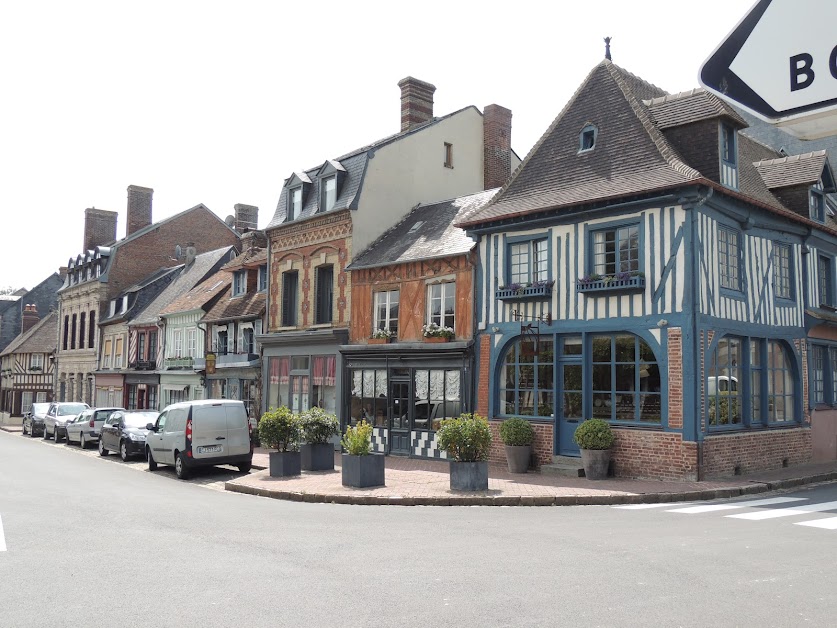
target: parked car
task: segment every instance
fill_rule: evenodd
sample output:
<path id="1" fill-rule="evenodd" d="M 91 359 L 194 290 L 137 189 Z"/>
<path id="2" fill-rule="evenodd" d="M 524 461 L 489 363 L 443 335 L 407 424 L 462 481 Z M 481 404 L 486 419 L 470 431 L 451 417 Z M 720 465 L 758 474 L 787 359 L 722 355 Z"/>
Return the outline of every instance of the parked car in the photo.
<path id="1" fill-rule="evenodd" d="M 194 467 L 218 465 L 235 465 L 243 472 L 251 470 L 253 451 L 249 419 L 243 401 L 212 399 L 177 403 L 166 407 L 159 415 L 154 423 L 149 423 L 145 449 L 149 470 L 154 471 L 158 464 L 174 465 L 177 478 L 187 479 Z"/>
<path id="2" fill-rule="evenodd" d="M 82 412 L 89 408 L 88 404 L 79 402 L 52 402 L 44 418 L 44 424 L 43 437 L 45 440 L 51 437 L 57 442 L 66 435 L 66 423 L 73 420 Z"/>
<path id="3" fill-rule="evenodd" d="M 156 421 L 159 413 L 152 411 L 130 411 L 120 410 L 112 413 L 102 426 L 99 444 L 99 454 L 106 457 L 110 451 L 118 451 L 122 460 L 126 462 L 130 456 L 145 455 L 146 438 L 149 431 L 147 425 Z"/>
<path id="4" fill-rule="evenodd" d="M 72 421 L 67 423 L 66 428 L 67 443 L 72 445 L 75 441 L 84 449 L 91 443 L 99 442 L 101 429 L 108 417 L 115 411 L 125 409 L 118 407 L 105 407 L 103 408 L 90 408 L 83 411 L 77 418 Z"/>
<path id="5" fill-rule="evenodd" d="M 38 434 L 42 434 L 44 429 L 44 419 L 51 403 L 39 403 L 33 403 L 30 410 L 24 413 L 22 426 L 24 435 L 28 434 L 31 438 Z"/>

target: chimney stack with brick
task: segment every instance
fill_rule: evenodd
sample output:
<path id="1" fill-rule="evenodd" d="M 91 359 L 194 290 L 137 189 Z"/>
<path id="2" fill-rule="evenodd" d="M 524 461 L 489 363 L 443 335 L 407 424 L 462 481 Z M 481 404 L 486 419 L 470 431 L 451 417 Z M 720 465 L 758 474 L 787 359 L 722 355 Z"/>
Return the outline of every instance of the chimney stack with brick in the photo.
<path id="1" fill-rule="evenodd" d="M 40 321 L 36 304 L 25 304 L 22 314 L 22 321 L 21 334 L 25 334 L 30 329 Z"/>
<path id="2" fill-rule="evenodd" d="M 234 229 L 240 234 L 257 229 L 259 207 L 243 204 L 234 204 L 235 218 L 235 224 Z"/>
<path id="3" fill-rule="evenodd" d="M 267 248 L 267 238 L 264 231 L 254 230 L 256 231 L 250 231 L 242 235 L 241 240 L 241 248 L 243 253 L 254 254 L 260 250 Z"/>
<path id="4" fill-rule="evenodd" d="M 436 89 L 434 85 L 408 76 L 398 82 L 401 92 L 401 132 L 406 131 L 433 119 L 433 95 Z"/>
<path id="5" fill-rule="evenodd" d="M 492 104 L 485 107 L 483 115 L 484 147 L 484 189 L 491 189 L 503 186 L 511 176 L 511 148 L 510 144 L 512 111 L 496 104 Z"/>
<path id="6" fill-rule="evenodd" d="M 86 208 L 85 213 L 84 240 L 84 251 L 92 250 L 97 246 L 101 246 L 111 244 L 116 240 L 117 212 L 91 208 Z"/>
<path id="7" fill-rule="evenodd" d="M 129 185 L 127 189 L 128 194 L 127 211 L 127 220 L 126 237 L 152 224 L 152 205 L 153 189 L 134 185 Z"/>

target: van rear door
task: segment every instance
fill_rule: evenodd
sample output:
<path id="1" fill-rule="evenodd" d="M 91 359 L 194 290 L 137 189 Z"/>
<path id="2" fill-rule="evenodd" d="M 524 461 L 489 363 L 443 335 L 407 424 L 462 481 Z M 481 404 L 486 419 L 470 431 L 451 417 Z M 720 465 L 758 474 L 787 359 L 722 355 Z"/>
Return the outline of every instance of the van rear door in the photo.
<path id="1" fill-rule="evenodd" d="M 228 450 L 229 455 L 245 455 L 250 453 L 250 444 L 249 419 L 244 404 L 239 402 L 226 405 L 227 434 Z"/>
<path id="2" fill-rule="evenodd" d="M 228 440 L 227 419 L 224 405 L 221 401 L 210 405 L 196 405 L 192 407 L 192 454 L 195 459 L 203 459 L 229 455 L 228 450 Z"/>

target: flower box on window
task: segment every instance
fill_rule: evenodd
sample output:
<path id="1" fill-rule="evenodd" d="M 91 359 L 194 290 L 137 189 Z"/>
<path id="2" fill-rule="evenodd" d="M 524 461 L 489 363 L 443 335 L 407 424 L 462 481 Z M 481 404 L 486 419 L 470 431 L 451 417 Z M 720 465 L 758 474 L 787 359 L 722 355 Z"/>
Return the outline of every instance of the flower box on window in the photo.
<path id="1" fill-rule="evenodd" d="M 577 281 L 577 291 L 583 293 L 606 292 L 640 292 L 645 290 L 645 278 L 643 273 L 636 271 L 630 272 L 618 273 L 615 275 L 591 275 L 583 277 Z"/>
<path id="2" fill-rule="evenodd" d="M 554 280 L 542 281 L 525 284 L 511 284 L 500 287 L 496 292 L 496 298 L 503 300 L 535 300 L 547 298 L 551 295 L 554 284 Z"/>

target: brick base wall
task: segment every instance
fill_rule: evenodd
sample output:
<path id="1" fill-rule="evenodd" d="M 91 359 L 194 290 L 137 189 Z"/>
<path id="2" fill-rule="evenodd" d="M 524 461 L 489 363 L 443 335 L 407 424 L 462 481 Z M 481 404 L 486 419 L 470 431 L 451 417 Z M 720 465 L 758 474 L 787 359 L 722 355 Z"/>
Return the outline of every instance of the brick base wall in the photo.
<path id="1" fill-rule="evenodd" d="M 535 433 L 535 439 L 533 445 L 533 451 L 536 455 L 538 460 L 538 466 L 552 463 L 553 459 L 554 444 L 553 435 L 553 424 L 547 423 L 532 423 Z M 492 434 L 492 443 L 488 462 L 500 464 L 506 464 L 507 461 L 503 442 L 501 440 L 499 431 L 502 421 L 497 421 L 491 420 L 489 424 Z"/>
<path id="2" fill-rule="evenodd" d="M 807 463 L 812 460 L 812 451 L 811 430 L 806 428 L 764 431 L 742 434 L 727 434 L 707 437 L 703 444 L 703 478 L 734 475 L 737 466 L 741 473 L 772 469 Z"/>
<path id="3" fill-rule="evenodd" d="M 692 442 L 683 442 L 681 434 L 675 433 L 621 429 L 614 429 L 616 441 L 611 453 L 613 473 L 618 477 L 644 478 L 666 480 L 696 481 L 698 472 L 697 455 L 697 444 Z"/>

